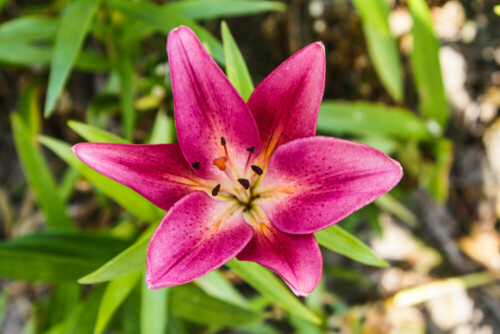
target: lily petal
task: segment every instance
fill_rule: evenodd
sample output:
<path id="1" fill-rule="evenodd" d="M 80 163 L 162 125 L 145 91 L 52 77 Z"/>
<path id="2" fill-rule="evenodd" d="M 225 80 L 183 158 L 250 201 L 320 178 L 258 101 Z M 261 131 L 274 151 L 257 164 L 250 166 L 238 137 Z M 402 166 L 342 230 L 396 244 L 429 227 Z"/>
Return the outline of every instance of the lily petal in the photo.
<path id="1" fill-rule="evenodd" d="M 306 234 L 316 232 L 334 224 L 392 189 L 401 180 L 403 173 L 400 164 L 383 153 L 367 145 L 335 138 L 315 137 L 298 139 L 278 147 L 271 156 L 267 173 L 262 183 L 266 190 L 261 194 L 261 206 L 277 228 L 284 232 L 294 234 Z"/>
<path id="2" fill-rule="evenodd" d="M 309 45 L 296 53 L 279 66 L 258 85 L 249 99 L 248 104 L 254 116 L 258 126 L 262 142 L 262 149 L 268 157 L 276 147 L 294 139 L 315 135 L 319 108 L 323 95 L 325 79 L 325 57 L 324 46 L 320 41 Z"/>
<path id="3" fill-rule="evenodd" d="M 219 67 L 207 52 L 191 29 L 181 26 L 171 31 L 168 37 L 167 48 L 171 73 L 176 125 L 179 143 L 188 163 L 199 162 L 199 169 L 195 171 L 199 176 L 206 178 L 216 178 L 222 172 L 213 164 L 213 160 L 225 155 L 224 148 L 221 144 L 221 137 L 225 138 L 230 161 L 240 170 L 244 168 L 248 154 L 247 148 L 254 147 L 256 155 L 260 149 L 260 138 L 255 121 L 247 105 Z"/>
<path id="4" fill-rule="evenodd" d="M 153 235 L 148 245 L 146 282 L 150 288 L 155 289 L 178 285 L 191 281 L 219 267 L 237 255 L 247 244 L 252 236 L 252 229 L 246 224 L 241 215 L 241 211 L 233 212 L 231 203 L 211 199 L 204 192 L 195 192 L 178 201 L 164 218 Z"/>
<path id="5" fill-rule="evenodd" d="M 192 192 L 201 189 L 203 180 L 194 174 L 186 162 L 178 145 L 174 144 L 144 145 L 99 143 L 79 143 L 72 148 L 75 155 L 87 165 L 98 172 L 133 189 L 162 209 L 167 210 L 178 200 Z"/>
<path id="6" fill-rule="evenodd" d="M 239 260 L 256 262 L 276 272 L 287 284 L 297 296 L 304 297 L 311 293 L 320 281 L 322 273 L 322 256 L 317 242 L 312 234 L 302 235 L 292 235 L 281 232 L 270 224 L 266 225 L 262 223 L 254 229 L 254 236 L 242 252 L 236 256 Z"/>

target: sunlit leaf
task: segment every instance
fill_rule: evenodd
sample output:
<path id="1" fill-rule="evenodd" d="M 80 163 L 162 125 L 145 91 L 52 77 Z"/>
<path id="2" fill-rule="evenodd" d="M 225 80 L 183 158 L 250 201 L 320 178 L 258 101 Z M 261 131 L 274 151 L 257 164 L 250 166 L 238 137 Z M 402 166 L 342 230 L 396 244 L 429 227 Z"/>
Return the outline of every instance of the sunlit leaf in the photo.
<path id="1" fill-rule="evenodd" d="M 152 225 L 146 230 L 136 242 L 99 268 L 95 271 L 79 279 L 79 283 L 86 284 L 93 284 L 108 281 L 120 277 L 144 268 L 146 264 L 147 245 L 157 225 Z"/>
<path id="2" fill-rule="evenodd" d="M 248 69 L 239 49 L 231 34 L 230 30 L 225 22 L 222 22 L 221 27 L 222 38 L 223 40 L 224 53 L 226 64 L 226 74 L 233 85 L 246 102 L 248 100 L 254 89 L 254 88 Z"/>
<path id="3" fill-rule="evenodd" d="M 80 174 L 98 188 L 105 194 L 114 200 L 137 217 L 149 222 L 156 221 L 163 216 L 164 211 L 156 207 L 143 197 L 131 189 L 100 174 L 96 172 L 79 160 L 73 153 L 69 145 L 59 140 L 41 135 L 40 142 L 52 151 L 69 165 L 79 171 Z"/>
<path id="4" fill-rule="evenodd" d="M 223 275 L 219 270 L 215 270 L 197 279 L 196 282 L 204 292 L 216 298 L 244 307 L 248 306 L 248 303 L 241 294 Z"/>
<path id="5" fill-rule="evenodd" d="M 120 143 L 128 144 L 132 143 L 128 140 L 94 126 L 79 122 L 75 121 L 68 121 L 68 125 L 71 129 L 77 133 L 83 138 L 89 142 L 115 143 Z"/>
<path id="6" fill-rule="evenodd" d="M 337 225 L 332 226 L 314 234 L 319 244 L 333 251 L 348 257 L 356 261 L 373 266 L 383 267 L 387 267 L 387 262 L 380 258 L 366 245 L 361 241 Z"/>
<path id="7" fill-rule="evenodd" d="M 11 122 L 13 127 L 13 134 L 16 147 L 22 167 L 29 185 L 35 196 L 36 200 L 42 211 L 49 226 L 55 229 L 72 229 L 72 223 L 67 213 L 64 205 L 58 194 L 54 179 L 43 157 L 41 150 L 35 143 L 35 139 L 33 136 L 20 119 L 19 115 L 14 113 L 11 118 Z"/>
<path id="8" fill-rule="evenodd" d="M 45 116 L 50 115 L 64 86 L 81 47 L 99 0 L 80 0 L 68 2 L 61 19 L 56 38 L 50 73 L 46 100 L 45 105 Z"/>
<path id="9" fill-rule="evenodd" d="M 443 129 L 449 119 L 449 110 L 445 94 L 441 69 L 439 58 L 439 43 L 434 33 L 432 19 L 429 8 L 424 0 L 409 0 L 408 5 L 413 21 L 412 33 L 413 41 L 413 48 L 410 56 L 412 69 L 420 100 L 420 111 L 428 118 L 435 120 Z"/>
<path id="10" fill-rule="evenodd" d="M 170 2 L 164 7 L 168 8 L 174 12 L 193 20 L 204 19 L 216 19 L 226 17 L 230 17 L 255 14 L 271 11 L 285 11 L 286 7 L 283 3 L 276 1 L 248 0 L 240 0 L 236 1 L 232 0 L 213 0 L 209 1 L 203 0 L 186 0 L 182 1 Z"/>
<path id="11" fill-rule="evenodd" d="M 170 143 L 174 142 L 175 138 L 175 126 L 174 119 L 166 115 L 164 111 L 159 111 L 157 114 L 150 137 L 147 144 L 161 144 Z"/>
<path id="12" fill-rule="evenodd" d="M 371 26 L 379 31 L 379 33 L 386 36 L 390 34 L 390 31 L 386 15 L 384 15 L 387 10 L 387 5 L 383 1 L 375 0 L 352 0 L 352 1 L 360 15 L 365 22 L 369 22 Z"/>
<path id="13" fill-rule="evenodd" d="M 364 102 L 340 102 L 327 100 L 321 104 L 318 122 L 318 131 L 331 134 L 377 135 L 387 136 L 404 139 L 411 138 L 426 140 L 432 138 L 427 130 L 425 122 L 409 111 L 401 108 L 389 107 L 383 105 Z"/>
<path id="14" fill-rule="evenodd" d="M 142 285 L 142 292 L 140 322 L 141 334 L 164 334 L 166 330 L 169 316 L 167 315 L 168 310 L 167 305 L 172 304 L 167 300 L 170 298 L 171 288 L 167 288 L 156 290 L 150 290 L 144 282 Z M 174 308 L 176 308 L 180 305 L 174 304 Z"/>
<path id="15" fill-rule="evenodd" d="M 0 244 L 0 277 L 29 281 L 54 282 L 75 281 L 83 275 L 96 269 L 126 247 L 127 243 L 120 239 L 83 233 L 69 232 L 51 232 L 47 231 L 9 240 Z"/>
<path id="16" fill-rule="evenodd" d="M 94 330 L 94 334 L 101 334 L 106 328 L 113 315 L 133 289 L 137 284 L 142 276 L 142 271 L 139 271 L 123 276 L 112 281 L 107 285 L 101 301 Z"/>
<path id="17" fill-rule="evenodd" d="M 263 315 L 250 310 L 215 298 L 208 295 L 197 288 L 184 285 L 171 288 L 171 296 L 172 312 L 177 315 L 196 323 L 226 326 L 235 326 L 249 323 L 258 322 L 264 318 Z"/>
<path id="18" fill-rule="evenodd" d="M 293 294 L 288 287 L 270 271 L 253 262 L 241 261 L 234 259 L 227 263 L 227 265 L 232 270 L 240 276 L 249 284 L 272 302 L 278 305 L 288 312 L 313 323 L 319 324 L 321 320 L 318 316 L 304 306 Z"/>

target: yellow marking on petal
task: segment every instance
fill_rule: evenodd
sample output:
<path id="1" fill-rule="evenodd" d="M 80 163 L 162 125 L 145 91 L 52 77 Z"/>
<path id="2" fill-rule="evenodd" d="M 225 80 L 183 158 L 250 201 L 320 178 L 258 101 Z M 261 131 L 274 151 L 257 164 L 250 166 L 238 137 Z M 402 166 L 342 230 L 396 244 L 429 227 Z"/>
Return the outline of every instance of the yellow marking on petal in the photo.
<path id="1" fill-rule="evenodd" d="M 213 160 L 213 164 L 217 167 L 220 169 L 218 170 L 224 171 L 226 168 L 226 164 L 227 160 L 228 160 L 226 156 L 222 156 L 222 157 L 217 158 Z"/>
<path id="2" fill-rule="evenodd" d="M 259 226 L 263 234 L 267 237 L 273 236 L 272 235 L 272 234 L 270 230 L 266 224 L 262 222 L 258 224 L 260 225 Z"/>

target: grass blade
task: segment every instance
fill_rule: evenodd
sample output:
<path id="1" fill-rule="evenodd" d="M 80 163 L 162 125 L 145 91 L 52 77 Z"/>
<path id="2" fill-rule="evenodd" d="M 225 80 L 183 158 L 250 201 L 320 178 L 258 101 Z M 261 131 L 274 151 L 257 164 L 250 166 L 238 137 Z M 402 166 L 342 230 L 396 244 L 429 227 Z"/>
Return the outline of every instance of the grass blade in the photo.
<path id="1" fill-rule="evenodd" d="M 49 79 L 47 96 L 45 104 L 45 116 L 49 116 L 51 113 L 63 88 L 79 52 L 88 29 L 99 0 L 80 0 L 69 2 L 66 7 L 61 21 L 57 33 L 53 57 L 51 63 L 51 67 Z"/>
<path id="2" fill-rule="evenodd" d="M 143 282 L 142 287 L 141 314 L 141 334 L 165 334 L 167 327 L 168 311 L 167 306 L 171 288 L 167 288 L 156 290 L 150 290 Z"/>
<path id="3" fill-rule="evenodd" d="M 70 120 L 68 123 L 69 127 L 83 138 L 89 142 L 115 143 L 119 143 L 130 144 L 130 141 L 118 136 L 114 134 L 88 124 Z"/>

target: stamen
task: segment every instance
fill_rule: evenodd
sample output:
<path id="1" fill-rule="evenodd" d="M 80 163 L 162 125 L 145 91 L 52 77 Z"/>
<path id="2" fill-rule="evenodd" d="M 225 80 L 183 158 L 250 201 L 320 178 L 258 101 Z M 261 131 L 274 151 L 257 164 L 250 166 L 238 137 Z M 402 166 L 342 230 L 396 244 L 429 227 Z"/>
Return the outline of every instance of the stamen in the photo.
<path id="1" fill-rule="evenodd" d="M 248 180 L 243 178 L 239 178 L 241 179 L 238 179 L 238 181 L 246 190 L 249 189 L 250 184 Z"/>
<path id="2" fill-rule="evenodd" d="M 245 150 L 251 153 L 253 153 L 255 149 L 255 147 L 253 146 L 249 147 Z"/>
<path id="3" fill-rule="evenodd" d="M 223 137 L 221 137 L 221 145 L 224 146 L 226 145 L 226 139 Z"/>
<path id="4" fill-rule="evenodd" d="M 226 168 L 226 164 L 227 160 L 228 160 L 226 156 L 222 156 L 222 157 L 217 158 L 213 160 L 213 164 L 217 167 L 220 169 L 218 170 L 224 171 Z"/>
<path id="5" fill-rule="evenodd" d="M 259 175 L 259 176 L 263 174 L 263 170 L 259 167 L 255 165 L 251 165 L 251 169 L 258 175 Z"/>
<path id="6" fill-rule="evenodd" d="M 246 163 L 245 164 L 244 172 L 245 170 L 245 173 L 248 167 L 248 163 L 249 164 L 252 153 L 254 153 L 255 147 L 253 146 L 246 148 L 247 153 L 248 152 L 249 152 Z"/>
<path id="7" fill-rule="evenodd" d="M 213 188 L 212 192 L 212 196 L 215 196 L 213 197 L 217 196 L 217 195 L 219 192 L 221 186 L 222 185 L 218 184 Z"/>
<path id="8" fill-rule="evenodd" d="M 192 167 L 196 170 L 199 170 L 200 166 L 200 162 L 198 161 L 196 161 L 192 163 Z"/>

